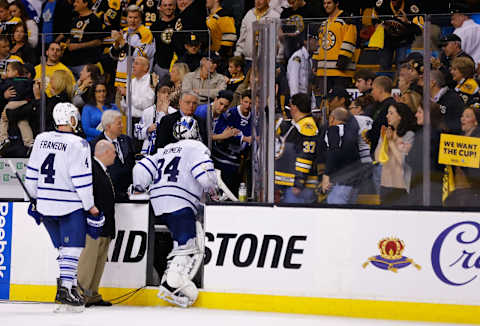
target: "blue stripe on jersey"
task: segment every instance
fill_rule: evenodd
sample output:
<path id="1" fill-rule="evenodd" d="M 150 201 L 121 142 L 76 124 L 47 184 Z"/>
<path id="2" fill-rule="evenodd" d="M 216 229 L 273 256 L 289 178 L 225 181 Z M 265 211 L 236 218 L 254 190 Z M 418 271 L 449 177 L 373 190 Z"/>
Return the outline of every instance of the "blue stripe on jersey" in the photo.
<path id="1" fill-rule="evenodd" d="M 38 187 L 38 189 L 43 190 L 57 191 L 64 192 L 74 192 L 74 191 L 66 189 L 58 189 L 54 188 L 42 187 Z"/>
<path id="2" fill-rule="evenodd" d="M 41 197 L 37 197 L 37 200 L 53 201 L 66 202 L 77 202 L 81 203 L 81 200 L 71 200 L 61 199 L 47 198 Z"/>
<path id="3" fill-rule="evenodd" d="M 70 266 L 61 266 L 60 269 L 61 271 L 64 270 L 76 271 L 77 269 L 76 267 Z"/>
<path id="4" fill-rule="evenodd" d="M 90 184 L 87 184 L 79 186 L 75 186 L 76 189 L 87 187 L 92 185 L 92 183 L 88 183 Z"/>
<path id="5" fill-rule="evenodd" d="M 27 165 L 27 167 L 26 165 L 27 169 L 34 170 L 32 171 L 38 172 L 39 170 L 34 168 Z"/>
<path id="6" fill-rule="evenodd" d="M 216 171 L 213 169 L 209 169 L 207 170 L 202 172 L 196 176 L 195 175 L 195 179 L 198 179 L 199 177 L 207 172 Z"/>
<path id="7" fill-rule="evenodd" d="M 172 188 L 176 188 L 184 191 L 189 194 L 195 198 L 200 201 L 200 198 L 196 195 L 192 193 L 186 189 L 183 188 L 178 186 L 172 185 L 164 185 L 166 186 L 155 187 L 149 190 L 151 191 L 149 192 L 163 188 L 169 187 Z"/>
<path id="8" fill-rule="evenodd" d="M 91 173 L 87 173 L 87 174 L 80 175 L 72 176 L 72 178 L 79 178 L 93 175 Z"/>
<path id="9" fill-rule="evenodd" d="M 138 164 L 139 164 L 145 168 L 150 175 L 152 179 L 153 181 L 154 179 L 154 177 L 152 173 L 148 167 L 141 162 L 138 162 Z"/>
<path id="10" fill-rule="evenodd" d="M 191 170 L 192 173 L 194 169 L 200 165 L 204 163 L 212 163 L 213 165 L 213 161 L 211 160 L 208 160 L 201 162 L 195 165 Z"/>
<path id="11" fill-rule="evenodd" d="M 189 200 L 184 197 L 171 194 L 167 194 L 165 195 L 159 195 L 151 197 L 149 198 L 152 199 L 153 199 L 161 197 L 173 197 L 177 198 L 182 199 L 190 203 L 195 210 L 196 210 L 196 205 Z"/>
<path id="12" fill-rule="evenodd" d="M 38 178 L 25 177 L 25 179 L 30 180 L 38 180 Z"/>
<path id="13" fill-rule="evenodd" d="M 145 157 L 152 165 L 155 169 L 156 165 L 150 158 L 146 157 Z"/>

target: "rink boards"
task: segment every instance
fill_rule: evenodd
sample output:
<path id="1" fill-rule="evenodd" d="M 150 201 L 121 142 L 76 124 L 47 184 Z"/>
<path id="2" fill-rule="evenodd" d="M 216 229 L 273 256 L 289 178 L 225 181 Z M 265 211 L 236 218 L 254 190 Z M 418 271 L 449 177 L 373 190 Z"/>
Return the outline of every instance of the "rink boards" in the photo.
<path id="1" fill-rule="evenodd" d="M 412 211 L 236 206 L 215 206 L 205 208 L 206 250 L 206 263 L 204 273 L 204 289 L 195 305 L 209 308 L 284 312 L 411 320 L 421 320 L 466 323 L 480 323 L 479 304 L 480 274 L 480 213 L 456 212 Z M 0 299 L 15 300 L 51 301 L 55 292 L 56 254 L 50 244 L 46 231 L 27 216 L 25 203 L 0 203 Z M 145 285 L 148 248 L 148 206 L 143 204 L 117 204 L 117 237 L 112 242 L 103 279 L 101 292 L 106 300 Z M 164 305 L 156 296 L 155 288 L 146 288 L 125 302 L 134 305 Z"/>

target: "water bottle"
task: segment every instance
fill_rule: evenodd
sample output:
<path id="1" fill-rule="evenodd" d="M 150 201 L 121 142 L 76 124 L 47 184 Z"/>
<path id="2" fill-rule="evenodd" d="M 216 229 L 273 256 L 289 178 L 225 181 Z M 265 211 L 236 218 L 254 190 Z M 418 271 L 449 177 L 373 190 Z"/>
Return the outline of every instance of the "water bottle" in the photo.
<path id="1" fill-rule="evenodd" d="M 247 200 L 247 188 L 245 183 L 240 183 L 240 185 L 238 193 L 238 198 L 240 202 L 246 202 Z"/>

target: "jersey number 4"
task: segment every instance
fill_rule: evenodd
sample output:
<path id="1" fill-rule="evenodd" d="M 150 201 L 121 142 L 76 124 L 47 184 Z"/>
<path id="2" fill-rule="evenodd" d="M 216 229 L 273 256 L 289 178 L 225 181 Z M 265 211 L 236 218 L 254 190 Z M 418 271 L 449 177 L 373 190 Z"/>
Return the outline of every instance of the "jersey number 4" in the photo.
<path id="1" fill-rule="evenodd" d="M 176 155 L 163 169 L 163 167 L 165 163 L 165 159 L 162 159 L 158 161 L 159 165 L 158 170 L 158 177 L 156 181 L 155 179 L 155 183 L 156 183 L 161 180 L 162 176 L 165 174 L 169 175 L 168 179 L 166 179 L 170 182 L 177 182 L 178 180 L 177 175 L 178 177 L 179 172 L 178 167 L 181 157 L 177 156 Z"/>
<path id="2" fill-rule="evenodd" d="M 55 174 L 54 165 L 55 154 L 51 153 L 46 158 L 42 164 L 40 170 L 41 175 L 46 175 L 44 183 L 53 184 L 55 180 L 54 177 Z"/>

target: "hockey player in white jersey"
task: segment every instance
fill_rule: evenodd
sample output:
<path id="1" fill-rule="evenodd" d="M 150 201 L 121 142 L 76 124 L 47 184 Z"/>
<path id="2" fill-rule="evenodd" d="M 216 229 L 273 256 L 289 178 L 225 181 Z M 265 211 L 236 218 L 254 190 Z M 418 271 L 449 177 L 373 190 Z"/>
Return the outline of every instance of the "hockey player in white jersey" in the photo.
<path id="1" fill-rule="evenodd" d="M 84 246 L 87 229 L 87 223 L 93 225 L 102 223 L 93 221 L 102 216 L 94 205 L 92 185 L 92 171 L 90 147 L 87 141 L 73 134 L 79 122 L 79 114 L 77 109 L 72 103 L 59 103 L 54 107 L 53 118 L 58 130 L 39 134 L 36 138 L 28 164 L 25 180 L 25 184 L 30 196 L 37 202 L 31 204 L 29 208 L 29 214 L 34 217 L 38 224 L 43 224 L 48 232 L 54 247 L 58 249 L 59 255 L 57 259 L 59 264 L 60 276 L 55 302 L 59 304 L 56 311 L 83 311 L 83 300 L 77 289 L 77 270 L 79 257 Z M 92 215 L 87 217 L 86 211 Z"/>
<path id="2" fill-rule="evenodd" d="M 196 221 L 198 209 L 203 191 L 212 194 L 217 194 L 217 179 L 209 149 L 202 143 L 196 139 L 200 139 L 197 121 L 191 117 L 185 116 L 179 120 L 174 128 L 174 137 L 180 141 L 160 148 L 156 154 L 143 159 L 136 164 L 133 171 L 133 180 L 135 189 L 139 191 L 149 190 L 151 203 L 155 214 L 168 226 L 174 241 L 174 248 L 167 257 L 168 263 L 167 268 L 162 278 L 158 296 L 162 299 L 182 307 L 187 307 L 193 304 L 198 296 L 198 290 L 192 281 L 202 262 L 204 251 L 204 235 L 200 222 Z"/>

